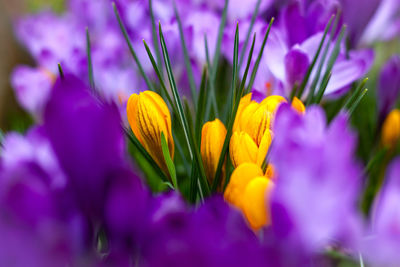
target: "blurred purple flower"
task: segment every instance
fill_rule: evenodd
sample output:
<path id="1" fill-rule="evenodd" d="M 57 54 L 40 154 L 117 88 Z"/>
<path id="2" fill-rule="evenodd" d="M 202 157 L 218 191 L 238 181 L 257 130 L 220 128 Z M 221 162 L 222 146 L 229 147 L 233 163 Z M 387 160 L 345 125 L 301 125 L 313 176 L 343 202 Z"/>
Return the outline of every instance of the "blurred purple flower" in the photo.
<path id="1" fill-rule="evenodd" d="M 64 79 L 58 80 L 55 85 L 44 115 L 44 128 L 51 144 L 63 170 L 68 177 L 68 185 L 74 193 L 77 201 L 85 213 L 95 217 L 100 215 L 104 202 L 107 186 L 114 173 L 126 167 L 124 148 L 124 141 L 119 113 L 115 105 L 102 103 L 90 94 L 90 89 L 74 76 L 68 75 Z"/>
<path id="2" fill-rule="evenodd" d="M 301 246 L 305 252 L 320 252 L 329 244 L 348 244 L 353 245 L 358 237 L 359 227 L 359 219 L 357 213 L 357 199 L 361 174 L 359 166 L 354 160 L 356 141 L 355 136 L 349 130 L 347 126 L 347 119 L 343 114 L 338 116 L 328 128 L 323 109 L 316 107 L 310 107 L 304 116 L 300 115 L 289 106 L 285 104 L 278 111 L 274 126 L 274 133 L 275 137 L 271 153 L 271 162 L 275 168 L 277 175 L 276 186 L 272 195 L 271 204 L 272 232 L 280 239 L 285 240 L 289 247 Z"/>
<path id="3" fill-rule="evenodd" d="M 397 266 L 400 261 L 400 257 L 398 252 L 400 249 L 400 158 L 396 158 L 388 169 L 388 173 L 383 188 L 375 200 L 373 208 L 370 231 L 363 241 L 363 256 L 368 259 L 373 266 Z"/>
<path id="4" fill-rule="evenodd" d="M 81 257 L 88 252 L 87 239 L 89 235 L 86 222 L 65 195 L 64 188 L 60 182 L 56 180 L 59 170 L 54 170 L 54 159 L 51 155 L 50 149 L 43 136 L 39 137 L 40 134 L 35 128 L 24 141 L 22 136 L 11 134 L 6 137 L 0 165 L 0 232 L 2 236 L 0 243 L 0 266 L 54 266 L 59 264 L 76 265 Z M 12 145 L 16 145 L 14 152 L 10 151 Z"/>
<path id="5" fill-rule="evenodd" d="M 36 61 L 38 65 L 53 73 L 58 73 L 57 64 L 60 63 L 65 70 L 79 75 L 86 72 L 86 56 L 85 29 L 74 20 L 70 15 L 58 16 L 50 12 L 43 12 L 38 14 L 29 16 L 18 20 L 16 27 L 16 32 L 17 36 L 26 47 Z"/>
<path id="6" fill-rule="evenodd" d="M 241 214 L 237 211 L 231 208 L 223 201 L 221 197 L 209 199 L 198 210 L 192 211 L 185 207 L 176 196 L 170 195 L 160 201 L 160 208 L 154 213 L 151 234 L 148 238 L 146 244 L 144 251 L 143 266 L 219 266 L 223 265 L 236 266 L 261 266 L 260 257 L 261 256 L 257 238 L 246 225 Z"/>
<path id="7" fill-rule="evenodd" d="M 34 164 L 41 168 L 44 174 L 50 179 L 49 184 L 51 188 L 63 188 L 66 183 L 66 179 L 65 175 L 61 169 L 57 159 L 51 146 L 44 133 L 42 128 L 33 128 L 24 136 L 17 133 L 11 133 L 7 134 L 2 142 L 3 146 L 1 158 L 1 162 L 3 170 L 11 173 L 19 168 L 21 164 Z"/>
<path id="8" fill-rule="evenodd" d="M 23 108 L 27 111 L 33 115 L 38 119 L 41 118 L 45 106 L 49 97 L 50 91 L 53 85 L 54 79 L 53 74 L 43 69 L 39 68 L 35 68 L 24 66 L 17 66 L 14 70 L 11 76 L 11 83 L 15 91 L 16 96 L 18 101 Z"/>
<path id="9" fill-rule="evenodd" d="M 360 5 L 358 1 L 350 0 L 340 0 L 342 6 L 344 21 L 349 27 L 350 35 L 350 40 L 353 45 L 363 45 L 370 44 L 377 41 L 386 41 L 395 37 L 400 31 L 400 18 L 399 14 L 400 8 L 400 1 L 396 0 L 370 0 Z M 355 13 L 359 14 L 358 16 L 354 16 Z"/>
<path id="10" fill-rule="evenodd" d="M 395 105 L 398 98 L 400 94 L 400 56 L 394 55 L 389 59 L 383 67 L 380 74 L 377 95 L 379 114 L 379 118 L 381 122 L 382 122 Z"/>

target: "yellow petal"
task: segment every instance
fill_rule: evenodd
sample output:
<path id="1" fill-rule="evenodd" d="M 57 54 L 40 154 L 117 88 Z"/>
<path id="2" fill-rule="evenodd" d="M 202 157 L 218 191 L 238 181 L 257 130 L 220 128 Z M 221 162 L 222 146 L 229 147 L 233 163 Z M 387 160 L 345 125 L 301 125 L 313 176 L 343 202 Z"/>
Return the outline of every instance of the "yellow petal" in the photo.
<path id="1" fill-rule="evenodd" d="M 253 93 L 250 93 L 245 96 L 242 97 L 239 103 L 238 109 L 237 111 L 235 120 L 233 128 L 233 132 L 238 131 L 240 131 L 238 127 L 241 120 L 241 118 L 243 111 L 250 103 L 255 102 L 251 100 L 252 94 Z"/>
<path id="2" fill-rule="evenodd" d="M 244 192 L 242 200 L 242 209 L 250 225 L 254 230 L 258 230 L 262 227 L 270 224 L 269 199 L 270 193 L 273 187 L 273 182 L 265 177 L 256 177 L 249 182 Z"/>
<path id="3" fill-rule="evenodd" d="M 254 113 L 259 107 L 259 105 L 257 102 L 253 101 L 247 105 L 242 111 L 240 118 L 240 120 L 238 121 L 236 129 L 233 130 L 238 132 L 243 131 L 247 132 L 248 129 L 247 128 L 249 124 L 252 124 L 252 121 Z"/>
<path id="4" fill-rule="evenodd" d="M 272 113 L 268 111 L 265 107 L 265 106 L 258 104 L 258 106 L 256 110 L 254 110 L 253 114 L 247 118 L 247 126 L 246 126 L 244 131 L 248 133 L 254 141 L 258 147 L 260 145 L 265 132 L 269 131 L 272 114 Z"/>
<path id="5" fill-rule="evenodd" d="M 274 168 L 272 164 L 268 164 L 267 168 L 264 175 L 267 178 L 273 180 L 275 177 L 275 172 Z"/>
<path id="6" fill-rule="evenodd" d="M 138 104 L 138 95 L 136 94 L 132 94 L 129 98 L 127 104 L 127 118 L 131 128 L 134 134 L 139 141 L 140 142 L 142 143 L 142 139 L 140 133 L 137 123 L 137 116 L 138 110 L 137 112 Z"/>
<path id="7" fill-rule="evenodd" d="M 395 146 L 399 140 L 400 138 L 400 110 L 396 109 L 391 111 L 385 120 L 382 129 L 382 141 L 383 145 L 384 145 L 391 148 Z"/>
<path id="8" fill-rule="evenodd" d="M 267 110 L 272 113 L 275 113 L 280 104 L 287 102 L 285 98 L 281 96 L 277 95 L 271 95 L 273 96 L 269 96 L 263 100 L 260 104 L 266 107 Z"/>
<path id="9" fill-rule="evenodd" d="M 257 157 L 258 147 L 252 139 L 247 133 L 243 132 L 235 132 L 232 136 L 230 142 L 230 156 L 233 166 L 236 167 L 243 163 L 256 163 Z"/>
<path id="10" fill-rule="evenodd" d="M 231 176 L 230 180 L 228 184 L 224 193 L 224 197 L 227 202 L 235 206 L 240 209 L 242 205 L 242 197 L 247 185 L 250 181 L 256 177 L 263 175 L 262 169 L 257 165 L 253 163 L 243 163 L 235 169 Z"/>
<path id="11" fill-rule="evenodd" d="M 157 107 L 158 110 L 163 117 L 167 132 L 163 132 L 167 140 L 170 153 L 172 159 L 174 156 L 174 144 L 171 127 L 171 116 L 168 107 L 162 97 L 156 93 L 152 91 L 144 91 L 142 94 Z"/>
<path id="12" fill-rule="evenodd" d="M 272 141 L 272 134 L 270 130 L 268 129 L 267 129 L 264 134 L 261 141 L 257 154 L 257 161 L 256 161 L 259 166 L 262 166 L 263 163 L 267 154 Z"/>
<path id="13" fill-rule="evenodd" d="M 128 121 L 134 134 L 149 154 L 164 171 L 168 173 L 162 151 L 161 142 L 161 133 L 164 133 L 172 159 L 174 155 L 174 144 L 171 129 L 171 117 L 167 106 L 161 97 L 155 93 L 150 91 L 145 91 L 138 95 L 136 94 L 131 95 L 127 104 L 127 113 Z"/>
<path id="14" fill-rule="evenodd" d="M 301 114 L 304 114 L 306 109 L 305 108 L 305 107 L 302 101 L 296 97 L 294 97 L 292 103 L 292 107 L 296 110 Z"/>
<path id="15" fill-rule="evenodd" d="M 218 119 L 213 120 L 215 121 L 205 123 L 202 129 L 201 144 L 201 154 L 206 173 L 207 178 L 210 183 L 212 183 L 218 164 L 221 152 L 227 131 L 223 123 Z"/>

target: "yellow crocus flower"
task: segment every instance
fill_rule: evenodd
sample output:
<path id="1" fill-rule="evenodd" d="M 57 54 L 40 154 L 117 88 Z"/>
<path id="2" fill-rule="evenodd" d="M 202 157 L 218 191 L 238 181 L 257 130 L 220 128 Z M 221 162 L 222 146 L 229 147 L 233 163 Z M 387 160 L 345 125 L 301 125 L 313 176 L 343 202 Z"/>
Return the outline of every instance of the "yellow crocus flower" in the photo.
<path id="1" fill-rule="evenodd" d="M 383 145 L 392 148 L 397 144 L 400 139 L 400 110 L 396 109 L 392 110 L 386 118 L 383 125 L 382 130 L 382 141 Z"/>
<path id="2" fill-rule="evenodd" d="M 248 162 L 257 163 L 260 167 L 265 159 L 273 137 L 271 129 L 276 112 L 280 104 L 287 102 L 284 97 L 276 95 L 266 97 L 261 103 L 251 100 L 251 93 L 242 98 L 239 105 L 233 128 L 233 132 L 230 142 L 230 156 L 234 167 L 236 167 L 243 163 Z M 299 99 L 295 97 L 292 103 L 292 107 L 300 113 L 305 113 L 305 108 L 303 104 Z"/>
<path id="3" fill-rule="evenodd" d="M 174 143 L 171 130 L 171 117 L 167 106 L 163 99 L 157 93 L 150 91 L 145 91 L 138 94 L 132 94 L 129 99 L 127 105 L 127 115 L 128 121 L 134 134 L 139 141 L 150 155 L 165 173 L 169 173 L 162 152 L 161 139 L 161 133 L 164 133 L 172 159 L 174 155 Z"/>
<path id="4" fill-rule="evenodd" d="M 217 168 L 220 156 L 225 139 L 227 131 L 223 123 L 218 119 L 216 119 L 213 121 L 205 123 L 202 129 L 201 142 L 201 154 L 207 178 L 210 184 L 212 184 Z"/>
<path id="5" fill-rule="evenodd" d="M 251 163 L 243 163 L 235 169 L 228 184 L 224 194 L 224 197 L 226 201 L 241 210 L 252 228 L 252 229 L 257 230 L 266 225 L 270 224 L 269 208 L 267 204 L 270 193 L 273 187 L 273 183 L 270 177 L 263 176 L 263 172 L 257 164 Z"/>
<path id="6" fill-rule="evenodd" d="M 251 100 L 251 94 L 248 94 L 241 99 L 238 110 L 233 129 L 233 133 L 230 142 L 230 155 L 234 168 L 245 162 L 252 162 L 261 166 L 267 153 L 272 140 L 272 134 L 270 130 L 272 121 L 277 107 L 282 103 L 286 101 L 282 96 L 270 96 L 266 98 L 260 103 Z"/>

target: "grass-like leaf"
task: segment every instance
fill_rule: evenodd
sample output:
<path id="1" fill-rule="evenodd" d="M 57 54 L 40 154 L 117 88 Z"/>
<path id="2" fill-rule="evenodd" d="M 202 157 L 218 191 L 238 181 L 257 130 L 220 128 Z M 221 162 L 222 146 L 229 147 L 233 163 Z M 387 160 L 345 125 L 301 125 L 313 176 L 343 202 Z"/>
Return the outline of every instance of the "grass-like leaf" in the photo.
<path id="1" fill-rule="evenodd" d="M 320 54 L 321 50 L 326 38 L 327 34 L 328 31 L 331 25 L 333 18 L 334 17 L 331 17 L 324 31 L 323 36 L 316 52 L 312 61 L 312 62 L 307 70 L 305 77 L 304 77 L 302 82 L 298 89 L 297 96 L 300 100 L 301 98 L 303 93 L 308 83 L 308 81 Z"/>
<path id="2" fill-rule="evenodd" d="M 349 116 L 351 116 L 355 110 L 362 99 L 368 91 L 368 89 L 364 89 L 364 91 L 358 96 L 354 102 L 350 107 L 348 113 L 349 111 Z"/>
<path id="3" fill-rule="evenodd" d="M 254 25 L 256 19 L 258 15 L 261 2 L 261 0 L 258 0 L 256 4 L 256 6 L 253 12 L 249 27 L 246 36 L 246 38 L 240 53 L 241 54 L 239 62 L 239 70 L 240 70 L 244 60 L 245 52 L 249 43 L 249 42 Z"/>
<path id="4" fill-rule="evenodd" d="M 153 10 L 153 7 L 152 0 L 149 0 L 149 7 L 151 20 L 152 28 L 152 35 L 153 43 L 156 55 L 158 69 L 161 70 L 162 68 L 162 62 L 161 55 L 159 47 L 159 41 L 157 33 L 157 28 Z M 163 77 L 163 73 L 161 72 L 160 74 L 162 78 Z"/>
<path id="5" fill-rule="evenodd" d="M 236 91 L 236 79 L 238 64 L 238 57 L 239 35 L 239 28 L 237 23 L 235 34 L 235 39 L 233 57 L 233 62 L 232 87 L 232 92 L 231 96 L 232 98 L 232 102 L 230 102 L 230 108 L 231 112 L 229 118 L 227 132 L 221 152 L 212 185 L 212 192 L 216 191 L 221 181 L 222 172 L 223 164 L 225 160 L 225 157 L 228 151 L 229 142 L 232 134 L 232 130 L 240 98 L 241 93 Z"/>
<path id="6" fill-rule="evenodd" d="M 237 22 L 235 33 L 234 43 L 233 60 L 233 65 L 231 87 L 230 101 L 228 102 L 230 105 L 229 112 L 232 113 L 232 109 L 236 100 L 237 96 L 237 91 L 236 86 L 237 86 L 238 66 L 238 60 L 239 34 L 239 25 Z"/>
<path id="7" fill-rule="evenodd" d="M 256 38 L 256 34 L 254 34 L 252 43 L 251 48 L 249 52 L 247 63 L 244 74 L 242 78 L 242 80 L 238 91 L 242 93 L 235 97 L 239 97 L 239 101 L 242 96 L 241 94 L 243 93 L 247 78 L 249 70 L 251 63 L 254 50 Z M 237 101 L 236 98 L 235 101 Z"/>
<path id="8" fill-rule="evenodd" d="M 95 84 L 94 79 L 93 66 L 91 52 L 91 44 L 89 31 L 87 26 L 86 28 L 86 48 L 87 52 L 88 68 L 89 79 L 90 87 L 93 89 L 91 90 L 95 90 Z"/>
<path id="9" fill-rule="evenodd" d="M 193 160 L 191 168 L 191 174 L 190 178 L 191 178 L 190 182 L 189 195 L 189 200 L 191 203 L 195 203 L 198 191 L 196 190 L 199 188 L 198 185 L 198 171 L 197 171 L 195 162 Z"/>
<path id="10" fill-rule="evenodd" d="M 224 8 L 222 13 L 220 25 L 219 24 L 218 36 L 213 60 L 212 69 L 212 73 L 210 74 L 211 80 L 214 84 L 215 81 L 218 65 L 220 54 L 221 46 L 223 35 L 224 30 L 226 25 L 227 13 L 228 12 L 229 0 L 225 0 Z"/>
<path id="11" fill-rule="evenodd" d="M 315 98 L 315 103 L 320 103 L 328 85 L 332 75 L 332 72 L 329 72 L 327 76 L 323 78 L 318 92 Z"/>
<path id="12" fill-rule="evenodd" d="M 206 117 L 210 117 L 207 115 L 209 114 L 211 105 L 213 106 L 216 116 L 217 117 L 219 117 L 218 104 L 217 106 L 216 98 L 215 85 L 210 76 L 210 82 L 208 83 L 209 89 L 209 93 L 210 99 L 206 104 Z M 204 36 L 205 51 L 207 64 L 208 70 L 209 75 L 212 75 L 213 72 L 211 62 L 210 64 L 210 59 L 208 45 L 208 40 L 206 34 Z"/>
<path id="13" fill-rule="evenodd" d="M 161 136 L 161 143 L 162 151 L 169 174 L 173 185 L 176 190 L 178 190 L 178 186 L 176 173 L 175 166 L 172 159 L 170 155 L 170 153 L 166 139 L 164 134 L 162 131 Z"/>
<path id="14" fill-rule="evenodd" d="M 325 46 L 318 68 L 313 81 L 310 87 L 310 91 L 308 95 L 306 104 L 307 106 L 313 103 L 315 97 L 314 95 L 317 84 L 320 78 L 323 66 L 324 66 L 325 60 L 328 54 L 330 46 L 333 40 L 339 22 L 340 14 L 341 13 L 338 13 L 335 19 L 335 21 L 330 33 L 330 36 L 329 40 Z M 331 18 L 332 20 L 334 15 L 333 14 Z"/>
<path id="15" fill-rule="evenodd" d="M 57 64 L 58 67 L 59 75 L 61 79 L 64 79 L 65 75 L 64 77 L 64 73 L 60 63 Z"/>
<path id="16" fill-rule="evenodd" d="M 140 153 L 153 167 L 153 168 L 164 182 L 168 180 L 166 176 L 159 166 L 141 144 L 139 141 L 132 132 L 131 130 L 126 128 L 127 127 L 122 126 L 124 130 L 125 134 L 135 147 Z"/>
<path id="17" fill-rule="evenodd" d="M 196 86 L 194 78 L 192 66 L 184 35 L 183 27 L 179 13 L 177 9 L 175 1 L 174 2 L 174 10 L 178 25 L 180 36 L 181 44 L 184 56 L 184 60 L 187 74 L 192 97 L 193 104 L 194 106 L 196 105 L 197 97 Z"/>
<path id="18" fill-rule="evenodd" d="M 342 109 L 342 110 L 344 109 L 349 110 L 351 106 L 360 94 L 364 88 L 368 80 L 368 78 L 365 78 L 365 79 L 361 81 L 354 92 L 349 96 Z"/>
<path id="19" fill-rule="evenodd" d="M 263 54 L 268 38 L 272 25 L 274 21 L 274 18 L 271 18 L 265 35 L 263 41 L 261 48 L 254 66 L 252 72 L 249 83 L 246 90 L 245 89 L 245 94 L 249 93 L 251 90 L 255 80 L 257 72 L 258 72 L 259 65 L 262 58 Z"/>
<path id="20" fill-rule="evenodd" d="M 119 26 L 128 45 L 130 52 L 136 63 L 139 70 L 145 81 L 147 86 L 151 91 L 155 91 L 153 86 L 149 78 L 145 72 L 135 51 L 129 37 L 126 29 L 122 21 L 118 10 L 114 1 L 112 4 L 116 18 L 117 18 L 119 25 Z"/>
<path id="21" fill-rule="evenodd" d="M 221 45 L 224 31 L 226 24 L 228 8 L 229 4 L 229 0 L 225 0 L 224 8 L 222 14 L 220 23 L 218 31 L 217 43 L 215 45 L 215 50 L 214 57 L 211 66 L 209 63 L 210 69 L 209 73 L 210 77 L 210 83 L 209 81 L 211 102 L 212 106 L 213 104 L 214 111 L 217 117 L 219 117 L 219 113 L 218 108 L 216 101 L 216 94 L 215 90 L 216 90 L 215 84 L 219 61 L 221 49 Z M 205 36 L 206 52 L 207 54 L 208 52 L 208 43 L 206 38 Z M 208 115 L 210 111 L 210 105 L 207 105 L 206 114 Z"/>
<path id="22" fill-rule="evenodd" d="M 153 55 L 152 54 L 150 49 L 144 39 L 143 42 L 147 53 L 152 64 L 154 71 L 155 71 L 160 83 L 161 88 L 163 91 L 164 95 L 176 114 L 177 114 L 177 110 L 175 105 L 171 98 L 164 82 L 163 79 L 160 69 L 158 67 Z"/>
<path id="23" fill-rule="evenodd" d="M 159 29 L 160 39 L 164 60 L 173 96 L 173 98 L 177 108 L 179 120 L 183 126 L 183 130 L 188 147 L 191 158 L 195 161 L 200 174 L 200 179 L 203 191 L 207 197 L 210 193 L 209 186 L 206 177 L 204 167 L 202 162 L 200 153 L 196 147 L 194 138 L 191 134 L 189 127 L 188 122 L 185 116 L 181 101 L 173 74 L 170 61 L 164 37 L 162 30 L 161 24 L 159 24 Z"/>
<path id="24" fill-rule="evenodd" d="M 340 47 L 341 41 L 342 41 L 346 31 L 347 26 L 343 26 L 340 32 L 338 39 L 337 39 L 333 50 L 330 56 L 326 70 L 322 80 L 322 84 L 327 80 L 329 75 L 331 74 L 334 64 L 336 61 L 340 51 Z M 319 89 L 315 98 L 315 103 L 319 104 L 324 94 L 326 87 L 321 86 Z"/>
<path id="25" fill-rule="evenodd" d="M 203 121 L 206 108 L 207 98 L 207 69 L 205 66 L 202 73 L 201 85 L 200 83 L 200 89 L 197 107 L 195 122 L 195 137 L 197 141 L 198 145 L 202 141 L 200 140 Z"/>

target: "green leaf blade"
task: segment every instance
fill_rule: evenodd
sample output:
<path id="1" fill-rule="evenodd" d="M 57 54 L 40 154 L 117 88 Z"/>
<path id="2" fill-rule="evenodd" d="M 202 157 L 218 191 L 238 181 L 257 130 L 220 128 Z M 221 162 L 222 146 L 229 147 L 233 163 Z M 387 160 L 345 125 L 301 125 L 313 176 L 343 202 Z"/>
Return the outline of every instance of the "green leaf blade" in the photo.
<path id="1" fill-rule="evenodd" d="M 164 134 L 162 131 L 161 136 L 161 143 L 162 151 L 167 168 L 173 185 L 176 190 L 178 190 L 178 186 L 176 172 L 175 166 L 172 159 L 170 155 L 170 153 L 166 139 Z"/>

